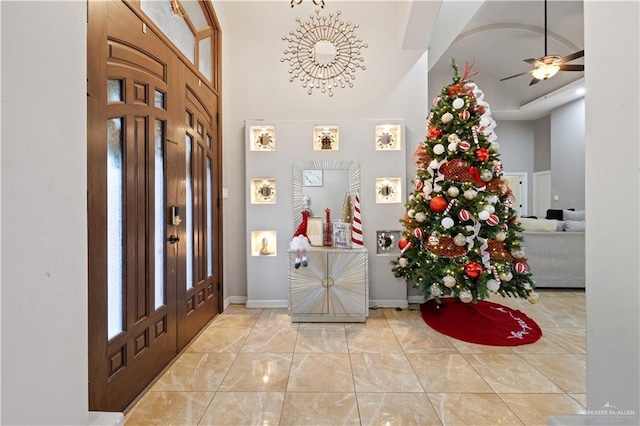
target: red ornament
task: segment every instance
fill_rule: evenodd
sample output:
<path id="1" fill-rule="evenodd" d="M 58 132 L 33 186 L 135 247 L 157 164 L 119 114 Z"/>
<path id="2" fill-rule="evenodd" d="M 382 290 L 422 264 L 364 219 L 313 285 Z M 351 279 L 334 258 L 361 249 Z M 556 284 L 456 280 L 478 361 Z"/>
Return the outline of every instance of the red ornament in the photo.
<path id="1" fill-rule="evenodd" d="M 468 120 L 470 118 L 470 114 L 468 110 L 465 110 L 459 113 L 459 118 L 462 120 Z"/>
<path id="2" fill-rule="evenodd" d="M 515 271 L 521 274 L 525 273 L 529 271 L 529 268 L 527 264 L 523 262 L 517 262 L 515 265 Z"/>
<path id="3" fill-rule="evenodd" d="M 484 107 L 480 105 L 476 105 L 474 109 L 474 110 L 477 114 L 481 115 L 485 113 L 485 109 Z"/>
<path id="4" fill-rule="evenodd" d="M 465 152 L 469 150 L 471 146 L 469 142 L 465 140 L 462 140 L 462 141 L 458 143 L 458 149 L 463 152 Z"/>
<path id="5" fill-rule="evenodd" d="M 440 97 L 435 97 L 433 100 L 432 104 L 435 108 L 437 106 L 442 102 L 442 98 Z"/>
<path id="6" fill-rule="evenodd" d="M 428 135 L 429 139 L 435 139 L 439 137 L 442 133 L 442 132 L 439 128 L 435 127 L 430 127 L 428 130 Z"/>
<path id="7" fill-rule="evenodd" d="M 487 224 L 491 226 L 494 226 L 499 223 L 499 218 L 497 215 L 493 214 L 492 213 L 486 221 Z"/>
<path id="8" fill-rule="evenodd" d="M 415 228 L 413 231 L 413 236 L 419 239 L 421 239 L 423 234 L 421 229 L 419 228 Z"/>
<path id="9" fill-rule="evenodd" d="M 464 272 L 468 277 L 473 278 L 478 278 L 481 274 L 483 270 L 481 265 L 479 263 L 475 262 L 468 262 L 464 267 Z"/>
<path id="10" fill-rule="evenodd" d="M 475 152 L 476 157 L 481 161 L 487 161 L 489 158 L 489 152 L 484 148 L 480 148 L 475 151 Z"/>
<path id="11" fill-rule="evenodd" d="M 471 216 L 470 212 L 468 210 L 464 210 L 464 209 L 459 212 L 459 217 L 462 221 L 466 221 L 470 220 Z"/>
<path id="12" fill-rule="evenodd" d="M 431 199 L 429 205 L 430 209 L 435 212 L 439 213 L 445 210 L 448 204 L 445 198 L 441 196 L 436 196 Z"/>
<path id="13" fill-rule="evenodd" d="M 410 246 L 410 240 L 406 237 L 401 237 L 398 242 L 398 246 L 400 250 L 404 250 L 409 244 Z"/>
<path id="14" fill-rule="evenodd" d="M 416 180 L 414 183 L 414 188 L 416 191 L 420 191 L 421 190 L 423 186 L 423 182 L 420 180 Z"/>

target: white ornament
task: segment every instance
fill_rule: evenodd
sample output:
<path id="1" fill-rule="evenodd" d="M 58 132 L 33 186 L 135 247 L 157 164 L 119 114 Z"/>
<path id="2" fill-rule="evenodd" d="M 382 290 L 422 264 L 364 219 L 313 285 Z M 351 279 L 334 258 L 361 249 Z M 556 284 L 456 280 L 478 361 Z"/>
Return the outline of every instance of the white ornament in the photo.
<path id="1" fill-rule="evenodd" d="M 415 219 L 416 221 L 421 223 L 425 221 L 426 220 L 426 216 L 424 212 L 418 212 L 416 213 L 415 214 Z"/>
<path id="2" fill-rule="evenodd" d="M 486 201 L 491 204 L 496 204 L 499 200 L 499 198 L 495 195 L 491 195 L 485 198 Z"/>
<path id="3" fill-rule="evenodd" d="M 434 154 L 439 155 L 443 154 L 445 150 L 444 146 L 441 144 L 436 144 L 433 148 L 433 150 Z"/>
<path id="4" fill-rule="evenodd" d="M 463 107 L 465 104 L 464 100 L 461 98 L 457 98 L 453 101 L 452 105 L 455 109 L 459 109 Z"/>
<path id="5" fill-rule="evenodd" d="M 435 160 L 432 160 L 429 165 L 429 169 L 430 168 L 434 170 L 437 170 L 439 166 L 439 162 Z"/>
<path id="6" fill-rule="evenodd" d="M 513 278 L 513 276 L 511 272 L 504 272 L 499 274 L 499 278 L 503 281 L 508 282 L 512 280 Z"/>
<path id="7" fill-rule="evenodd" d="M 442 122 L 446 124 L 447 123 L 451 122 L 453 118 L 453 116 L 451 113 L 447 112 L 448 113 L 443 114 L 441 118 Z"/>
<path id="8" fill-rule="evenodd" d="M 455 152 L 457 149 L 457 143 L 455 142 L 451 142 L 450 144 L 449 142 L 447 149 L 451 152 Z"/>
<path id="9" fill-rule="evenodd" d="M 411 194 L 409 196 L 409 200 L 411 203 L 414 199 L 414 196 L 415 195 Z"/>
<path id="10" fill-rule="evenodd" d="M 494 152 L 498 152 L 500 148 L 500 144 L 499 143 L 494 141 L 495 142 L 491 142 L 490 147 L 489 149 Z"/>
<path id="11" fill-rule="evenodd" d="M 497 292 L 500 286 L 500 284 L 494 279 L 489 279 L 486 284 L 488 289 L 493 292 Z"/>
<path id="12" fill-rule="evenodd" d="M 454 220 L 450 217 L 446 217 L 441 220 L 441 224 L 445 229 L 449 229 L 454 226 Z"/>
<path id="13" fill-rule="evenodd" d="M 523 250 L 513 250 L 511 253 L 514 258 L 519 259 L 520 259 L 525 257 L 525 254 Z"/>
<path id="14" fill-rule="evenodd" d="M 432 296 L 434 297 L 438 297 L 442 295 L 442 291 L 439 286 L 439 285 L 435 283 L 431 285 L 430 290 Z"/>
<path id="15" fill-rule="evenodd" d="M 410 209 L 407 213 L 407 214 L 410 218 L 414 218 L 415 217 L 415 213 L 416 213 L 414 209 Z"/>
<path id="16" fill-rule="evenodd" d="M 473 299 L 472 293 L 468 290 L 464 290 L 459 293 L 459 299 L 464 303 L 470 303 Z"/>
<path id="17" fill-rule="evenodd" d="M 459 195 L 459 191 L 458 187 L 454 186 L 448 187 L 447 194 L 452 197 L 456 197 Z"/>
<path id="18" fill-rule="evenodd" d="M 443 281 L 444 285 L 448 288 L 450 288 L 454 287 L 456 283 L 456 279 L 453 276 L 447 275 L 444 278 L 443 276 Z"/>
<path id="19" fill-rule="evenodd" d="M 483 210 L 487 211 L 491 214 L 495 213 L 495 207 L 493 205 L 489 204 L 488 204 L 483 207 Z"/>
<path id="20" fill-rule="evenodd" d="M 476 191 L 472 189 L 467 189 L 469 190 L 465 190 L 463 194 L 464 198 L 468 200 L 472 200 L 477 196 L 477 192 Z"/>
<path id="21" fill-rule="evenodd" d="M 496 238 L 498 241 L 502 241 L 506 240 L 507 236 L 507 235 L 504 231 L 500 231 L 496 233 Z"/>
<path id="22" fill-rule="evenodd" d="M 402 257 L 398 259 L 398 264 L 399 266 L 404 268 L 405 267 L 408 265 L 408 259 L 404 257 Z"/>
<path id="23" fill-rule="evenodd" d="M 448 142 L 454 142 L 456 143 L 460 142 L 460 139 L 458 135 L 454 133 L 453 133 L 449 135 L 447 139 L 448 139 Z"/>
<path id="24" fill-rule="evenodd" d="M 481 220 L 485 221 L 490 217 L 490 213 L 488 211 L 484 210 L 483 210 L 478 213 L 478 218 Z"/>
<path id="25" fill-rule="evenodd" d="M 486 182 L 490 181 L 493 177 L 493 173 L 489 170 L 487 169 L 483 169 L 480 174 L 480 178 L 485 182 Z"/>
<path id="26" fill-rule="evenodd" d="M 460 233 L 458 233 L 453 239 L 455 245 L 460 246 L 464 246 L 466 243 L 466 238 L 464 234 Z"/>

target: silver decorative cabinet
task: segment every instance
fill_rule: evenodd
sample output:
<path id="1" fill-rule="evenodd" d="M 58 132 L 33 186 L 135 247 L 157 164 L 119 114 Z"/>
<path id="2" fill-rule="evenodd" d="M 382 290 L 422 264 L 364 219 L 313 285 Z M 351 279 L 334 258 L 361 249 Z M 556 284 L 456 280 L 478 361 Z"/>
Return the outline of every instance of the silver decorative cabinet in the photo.
<path id="1" fill-rule="evenodd" d="M 368 315 L 368 249 L 314 248 L 307 254 L 308 266 L 294 267 L 295 253 L 289 249 L 288 256 L 289 284 L 289 312 L 292 322 L 365 322 Z"/>

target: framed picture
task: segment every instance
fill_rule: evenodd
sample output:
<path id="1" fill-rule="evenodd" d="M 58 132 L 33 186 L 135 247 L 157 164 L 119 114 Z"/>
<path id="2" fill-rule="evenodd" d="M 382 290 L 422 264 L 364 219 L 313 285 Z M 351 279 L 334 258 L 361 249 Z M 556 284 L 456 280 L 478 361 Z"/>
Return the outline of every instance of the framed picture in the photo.
<path id="1" fill-rule="evenodd" d="M 319 170 L 303 170 L 303 186 L 308 187 L 323 187 L 323 170 Z"/>

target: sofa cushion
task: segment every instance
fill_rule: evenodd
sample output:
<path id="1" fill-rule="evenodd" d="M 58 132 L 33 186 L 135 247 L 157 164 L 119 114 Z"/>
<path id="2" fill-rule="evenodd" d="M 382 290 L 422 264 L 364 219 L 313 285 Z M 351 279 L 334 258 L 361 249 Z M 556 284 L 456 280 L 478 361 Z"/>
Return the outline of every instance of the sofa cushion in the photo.
<path id="1" fill-rule="evenodd" d="M 518 221 L 523 229 L 524 231 L 537 232 L 556 232 L 558 227 L 557 220 L 537 219 L 519 217 Z"/>
<path id="2" fill-rule="evenodd" d="M 563 219 L 563 211 L 560 209 L 548 209 L 546 213 L 546 219 L 564 220 Z"/>
<path id="3" fill-rule="evenodd" d="M 566 209 L 562 211 L 563 215 L 563 220 L 570 221 L 584 221 L 585 219 L 585 211 L 583 210 L 578 211 L 566 210 Z"/>
<path id="4" fill-rule="evenodd" d="M 578 221 L 572 220 L 567 220 L 566 222 L 565 220 L 564 230 L 568 232 L 584 232 L 585 230 L 585 221 L 583 220 Z"/>

